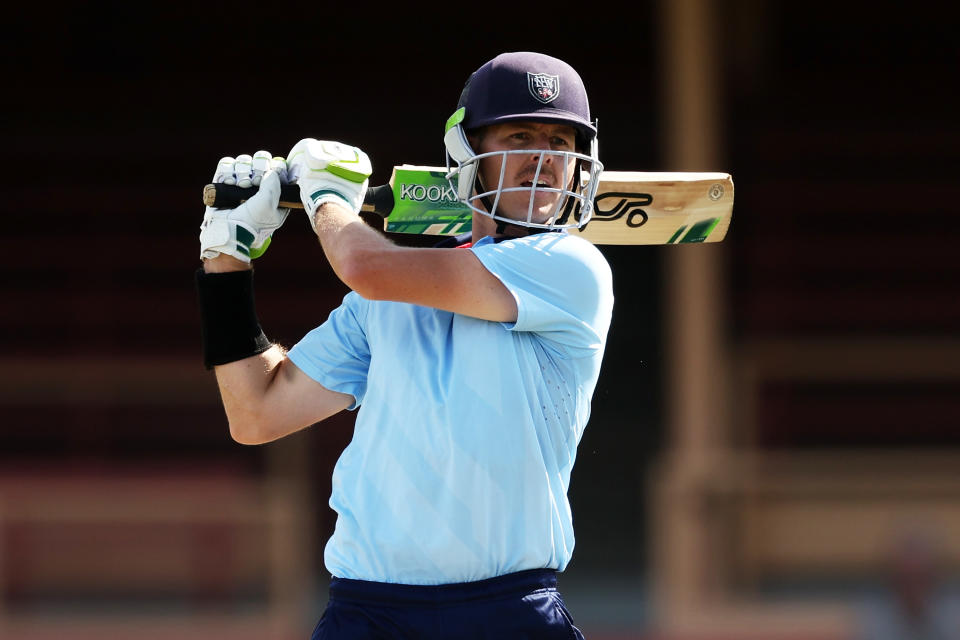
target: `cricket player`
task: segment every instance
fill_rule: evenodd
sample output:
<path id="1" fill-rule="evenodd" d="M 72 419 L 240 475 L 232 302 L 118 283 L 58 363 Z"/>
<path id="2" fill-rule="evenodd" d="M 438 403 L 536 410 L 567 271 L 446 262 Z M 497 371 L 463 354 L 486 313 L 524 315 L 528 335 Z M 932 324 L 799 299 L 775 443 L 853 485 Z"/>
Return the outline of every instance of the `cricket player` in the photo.
<path id="1" fill-rule="evenodd" d="M 578 444 L 587 424 L 611 318 L 613 299 L 610 266 L 593 244 L 563 230 L 587 222 L 601 166 L 596 154 L 596 131 L 582 80 L 570 64 L 532 51 L 495 56 L 470 75 L 443 135 L 452 187 L 473 211 L 472 233 L 447 247 L 399 247 L 358 217 L 372 165 L 361 149 L 339 142 L 305 138 L 282 159 L 267 152 L 222 159 L 213 181 L 260 187 L 256 195 L 234 210 L 207 209 L 200 231 L 202 267 L 197 273 L 205 365 L 215 371 L 232 437 L 242 444 L 267 443 L 317 423 L 343 410 L 357 410 L 353 437 L 334 467 L 330 504 L 337 514 L 336 529 L 325 547 L 324 560 L 331 577 L 329 602 L 312 638 L 582 638 L 557 590 L 557 575 L 570 563 L 575 537 L 567 493 Z M 255 313 L 251 261 L 264 252 L 289 211 L 277 208 L 282 181 L 297 182 L 305 210 L 331 268 L 351 290 L 325 320 L 287 351 L 266 338 Z"/>

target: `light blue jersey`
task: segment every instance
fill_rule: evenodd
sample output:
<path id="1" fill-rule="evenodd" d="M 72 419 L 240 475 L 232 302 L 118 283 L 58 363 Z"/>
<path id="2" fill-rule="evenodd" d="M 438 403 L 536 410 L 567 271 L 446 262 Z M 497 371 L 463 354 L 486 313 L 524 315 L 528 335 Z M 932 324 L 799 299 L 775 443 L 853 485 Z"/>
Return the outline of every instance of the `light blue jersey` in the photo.
<path id="1" fill-rule="evenodd" d="M 546 233 L 496 243 L 486 237 L 470 249 L 518 300 L 517 323 L 496 323 L 406 303 L 367 301 L 351 291 L 323 325 L 309 333 L 288 352 L 292 363 L 327 388 L 352 395 L 358 410 L 353 438 L 334 467 L 330 505 L 338 515 L 335 530 L 325 549 L 325 565 L 333 576 L 381 582 L 428 585 L 473 581 L 533 568 L 564 569 L 570 560 L 575 540 L 567 492 L 578 444 L 588 420 L 612 312 L 612 280 L 609 266 L 599 250 L 584 239 L 566 234 Z"/>

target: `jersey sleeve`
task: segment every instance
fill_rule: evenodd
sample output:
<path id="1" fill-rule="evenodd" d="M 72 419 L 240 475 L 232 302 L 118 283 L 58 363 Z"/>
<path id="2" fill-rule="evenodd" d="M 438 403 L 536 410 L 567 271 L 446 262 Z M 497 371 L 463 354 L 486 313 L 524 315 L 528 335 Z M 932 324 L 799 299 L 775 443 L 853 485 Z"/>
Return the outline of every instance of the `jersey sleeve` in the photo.
<path id="1" fill-rule="evenodd" d="M 367 305 L 365 301 L 352 291 L 344 298 L 343 303 L 332 312 L 324 323 L 308 333 L 290 349 L 287 355 L 290 360 L 307 375 L 328 389 L 352 395 L 355 402 L 348 408 L 354 410 L 362 404 L 367 386 L 367 377 L 370 361 L 370 351 L 365 329 Z"/>
<path id="2" fill-rule="evenodd" d="M 587 355 L 603 349 L 611 318 L 613 301 L 611 270 L 605 258 L 596 247 L 582 238 L 558 233 L 544 233 L 520 238 L 475 246 L 471 249 L 485 267 L 506 286 L 517 302 L 518 316 L 516 322 L 504 324 L 510 330 L 535 332 L 560 345 L 572 355 Z"/>

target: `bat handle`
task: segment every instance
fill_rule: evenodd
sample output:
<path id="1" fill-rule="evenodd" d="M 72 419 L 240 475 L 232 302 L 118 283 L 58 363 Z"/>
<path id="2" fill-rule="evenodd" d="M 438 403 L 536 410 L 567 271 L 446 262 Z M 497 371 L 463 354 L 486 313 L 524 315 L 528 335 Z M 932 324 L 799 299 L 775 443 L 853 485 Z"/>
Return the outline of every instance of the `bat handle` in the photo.
<path id="1" fill-rule="evenodd" d="M 229 185 L 221 183 L 212 183 L 205 186 L 203 192 L 203 202 L 205 206 L 223 209 L 235 208 L 257 193 L 258 187 L 243 188 L 235 185 Z M 384 218 L 388 217 L 394 206 L 393 188 L 387 184 L 368 188 L 365 195 L 363 210 L 373 212 Z M 299 186 L 295 184 L 286 184 L 281 186 L 281 190 L 279 206 L 287 208 L 304 208 L 300 198 Z"/>

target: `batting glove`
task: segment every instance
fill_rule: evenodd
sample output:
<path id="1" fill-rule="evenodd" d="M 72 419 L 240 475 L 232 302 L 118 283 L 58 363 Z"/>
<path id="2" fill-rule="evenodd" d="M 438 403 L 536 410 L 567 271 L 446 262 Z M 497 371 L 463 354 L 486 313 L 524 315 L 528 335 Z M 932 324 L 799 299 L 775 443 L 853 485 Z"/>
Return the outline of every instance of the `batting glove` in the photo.
<path id="1" fill-rule="evenodd" d="M 273 232 L 281 226 L 289 213 L 288 208 L 278 208 L 281 184 L 286 178 L 286 163 L 284 158 L 271 156 L 268 151 L 259 151 L 252 156 L 246 154 L 221 158 L 212 182 L 246 187 L 259 186 L 257 193 L 235 209 L 217 209 L 207 206 L 200 231 L 201 258 L 212 258 L 219 254 L 229 255 L 247 263 L 263 254 L 269 246 Z"/>
<path id="2" fill-rule="evenodd" d="M 305 138 L 294 145 L 287 157 L 288 176 L 290 181 L 299 183 L 301 199 L 312 226 L 317 208 L 327 202 L 338 202 L 356 213 L 360 212 L 368 185 L 368 179 L 372 171 L 369 157 L 359 148 L 333 141 L 321 141 L 311 138 Z"/>

